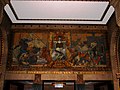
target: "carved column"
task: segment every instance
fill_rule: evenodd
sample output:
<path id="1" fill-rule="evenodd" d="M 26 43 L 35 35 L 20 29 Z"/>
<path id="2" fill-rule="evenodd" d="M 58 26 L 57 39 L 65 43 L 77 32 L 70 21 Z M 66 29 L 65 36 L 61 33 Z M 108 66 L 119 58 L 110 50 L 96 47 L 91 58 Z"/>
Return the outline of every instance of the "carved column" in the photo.
<path id="1" fill-rule="evenodd" d="M 110 55 L 111 63 L 112 73 L 113 79 L 112 77 L 114 85 L 114 90 L 118 90 L 119 86 L 119 81 L 116 76 L 116 72 L 117 74 L 119 70 L 118 65 L 118 59 L 119 61 L 118 52 L 118 45 L 119 33 L 119 29 L 116 23 L 115 12 L 110 19 L 108 23 L 108 32 L 109 30 L 108 34 L 109 36 L 108 40 L 110 44 Z"/>
<path id="2" fill-rule="evenodd" d="M 6 67 L 7 58 L 8 52 L 8 46 L 7 35 L 10 28 L 10 21 L 6 14 L 4 13 L 2 12 L 4 11 L 2 11 L 5 4 L 5 2 L 3 5 L 4 0 L 0 0 L 0 5 L 1 3 L 0 8 L 0 15 L 3 15 L 1 16 L 0 17 L 0 23 L 1 37 L 1 42 L 2 40 L 1 45 L 1 69 L 0 67 L 1 71 L 1 72 L 0 76 L 1 74 L 0 83 L 0 90 L 3 90 L 4 82 Z"/>
<path id="3" fill-rule="evenodd" d="M 118 30 L 114 30 L 112 33 L 111 40 L 110 54 L 111 58 L 111 62 L 113 75 L 113 76 L 114 90 L 118 90 L 119 86 L 119 79 L 117 79 L 116 74 L 118 71 L 118 61 L 117 48 L 118 32 Z"/>
<path id="4" fill-rule="evenodd" d="M 118 48 L 117 48 L 117 43 L 119 39 L 118 39 L 118 37 L 117 37 L 118 35 L 116 35 L 117 34 L 117 31 L 115 32 L 115 34 L 112 35 L 113 36 L 112 38 L 114 39 L 112 40 L 113 42 L 111 42 L 111 44 L 113 43 L 115 43 L 115 44 L 113 44 L 113 46 L 111 45 L 112 47 L 111 47 L 111 52 L 112 52 L 112 48 L 114 50 L 113 54 L 114 53 L 114 56 L 112 56 L 111 60 L 113 61 L 112 59 L 114 59 L 115 60 L 115 62 L 111 62 L 112 63 L 112 66 L 114 70 L 113 70 L 114 90 L 119 90 L 120 87 L 119 87 L 119 80 L 120 78 L 119 78 L 119 75 L 116 74 L 116 73 L 119 73 L 119 65 L 118 65 L 118 62 L 120 64 L 118 55 L 117 55 L 118 53 L 116 53 L 116 55 L 115 55 L 115 52 L 117 52 L 117 51 L 115 51 L 117 49 L 118 50 Z M 115 16 L 116 16 L 116 22 L 120 29 L 120 0 L 112 0 L 110 1 L 111 5 L 115 8 Z M 116 36 L 116 39 L 115 39 L 115 36 Z M 116 41 L 116 40 L 118 40 Z M 112 53 L 111 53 L 112 54 Z M 117 78 L 116 78 L 117 77 Z"/>
<path id="5" fill-rule="evenodd" d="M 2 32 L 0 28 L 0 88 L 1 86 L 2 73 L 2 65 L 1 67 L 2 61 L 1 63 L 2 59 L 1 61 L 2 57 L 1 59 L 2 55 Z"/>
<path id="6" fill-rule="evenodd" d="M 7 44 L 8 46 L 7 41 L 7 37 L 6 30 L 2 30 L 2 51 L 1 64 L 1 71 L 2 71 L 1 75 L 0 86 L 0 90 L 3 90 L 4 83 L 5 73 L 6 69 L 7 55 L 8 51 L 8 47 Z"/>

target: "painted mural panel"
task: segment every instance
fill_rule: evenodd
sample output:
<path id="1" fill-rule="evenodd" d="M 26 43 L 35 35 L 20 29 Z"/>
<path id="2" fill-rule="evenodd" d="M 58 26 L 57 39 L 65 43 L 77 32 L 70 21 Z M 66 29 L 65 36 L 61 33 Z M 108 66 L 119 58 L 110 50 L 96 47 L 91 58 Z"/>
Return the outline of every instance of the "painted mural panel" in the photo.
<path id="1" fill-rule="evenodd" d="M 106 60 L 108 52 L 107 50 L 106 43 L 105 35 L 103 34 L 93 33 L 89 33 L 85 34 L 84 33 L 80 34 L 72 34 L 72 38 L 71 42 L 72 42 L 71 46 L 73 50 L 71 52 L 72 55 L 73 53 L 72 57 L 75 57 L 71 59 L 71 62 L 73 62 L 73 65 L 77 66 L 81 66 L 85 65 L 89 66 L 102 65 L 106 65 Z"/>
<path id="2" fill-rule="evenodd" d="M 101 67 L 102 66 L 106 66 L 106 62 L 109 56 L 108 55 L 108 50 L 106 40 L 106 34 L 102 33 L 79 33 L 61 32 L 51 32 L 47 33 L 15 33 L 14 38 L 13 46 L 12 65 L 21 65 L 24 67 L 34 66 L 43 67 L 50 67 L 48 68 L 54 67 L 58 68 L 67 67 L 88 67 L 97 66 Z"/>
<path id="3" fill-rule="evenodd" d="M 15 33 L 14 38 L 13 54 L 13 64 L 16 65 L 24 65 L 26 66 L 40 64 L 47 63 L 46 55 L 42 55 L 43 53 L 47 54 L 49 51 L 47 53 L 48 41 L 48 34 L 44 33 L 46 34 L 42 33 Z M 46 57 L 44 58 L 41 57 Z"/>

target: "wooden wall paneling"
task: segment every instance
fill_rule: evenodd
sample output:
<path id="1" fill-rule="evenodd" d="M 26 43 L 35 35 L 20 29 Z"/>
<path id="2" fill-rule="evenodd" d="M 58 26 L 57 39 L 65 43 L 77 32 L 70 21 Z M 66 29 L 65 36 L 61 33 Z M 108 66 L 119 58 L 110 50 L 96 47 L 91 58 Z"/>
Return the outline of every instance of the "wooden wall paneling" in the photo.
<path id="1" fill-rule="evenodd" d="M 17 74 L 13 73 L 15 74 L 6 73 L 5 80 L 35 80 L 35 75 L 33 74 Z"/>
<path id="2" fill-rule="evenodd" d="M 113 80 L 112 73 L 108 73 L 104 74 L 84 74 L 83 76 L 83 80 L 89 81 L 92 80 L 90 81 L 99 80 L 97 81 L 102 80 L 104 81 Z"/>
<path id="3" fill-rule="evenodd" d="M 41 74 L 41 80 L 77 80 L 77 75 L 75 74 Z"/>

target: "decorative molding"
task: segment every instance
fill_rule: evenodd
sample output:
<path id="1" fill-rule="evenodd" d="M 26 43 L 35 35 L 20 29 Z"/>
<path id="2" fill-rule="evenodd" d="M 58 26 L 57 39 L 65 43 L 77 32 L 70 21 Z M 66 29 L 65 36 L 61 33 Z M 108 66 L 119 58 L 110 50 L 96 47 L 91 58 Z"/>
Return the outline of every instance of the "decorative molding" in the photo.
<path id="1" fill-rule="evenodd" d="M 117 47 L 117 53 L 118 61 L 117 62 L 118 72 L 120 72 L 120 49 L 119 51 L 120 47 L 120 30 L 118 30 L 117 34 L 118 32 L 118 34 Z"/>
<path id="2" fill-rule="evenodd" d="M 35 75 L 33 74 L 17 74 L 13 73 L 15 74 L 10 73 L 6 73 L 5 78 L 5 80 L 34 80 L 35 79 Z"/>
<path id="3" fill-rule="evenodd" d="M 41 74 L 41 80 L 77 80 L 77 74 L 53 74 L 55 75 L 51 74 Z"/>
<path id="4" fill-rule="evenodd" d="M 117 24 L 120 28 L 120 14 L 119 17 L 117 19 Z M 119 13 L 120 13 L 120 12 L 119 11 Z"/>
<path id="5" fill-rule="evenodd" d="M 1 61 L 2 59 L 1 63 L 2 62 L 1 64 L 2 68 L 1 66 L 2 72 L 0 83 L 1 83 L 0 86 L 0 90 L 2 90 L 4 85 L 4 81 L 6 68 L 7 56 L 8 51 L 6 50 L 8 50 L 7 41 L 7 36 L 6 31 L 2 29 L 2 54 Z"/>
<path id="6" fill-rule="evenodd" d="M 110 27 L 111 32 L 111 36 L 110 49 L 110 55 L 112 68 L 113 70 L 117 70 L 114 68 L 117 68 L 118 62 L 118 53 L 117 55 L 118 47 L 119 33 L 119 31 L 117 25 L 113 22 L 116 20 L 111 19 L 113 20 L 110 25 L 109 27 Z"/>
<path id="7" fill-rule="evenodd" d="M 112 73 L 105 73 L 107 74 L 103 73 L 105 74 L 96 74 L 98 75 L 94 74 L 86 74 L 83 76 L 83 80 L 89 81 L 92 80 L 94 81 L 95 80 L 99 81 L 97 80 L 113 80 L 113 78 Z"/>
<path id="8" fill-rule="evenodd" d="M 50 30 L 57 31 L 55 30 L 63 31 L 61 30 L 65 31 L 63 30 L 70 31 L 70 30 L 75 31 L 83 30 L 86 31 L 86 30 L 93 31 L 99 31 L 104 32 L 102 31 L 107 31 L 107 26 L 105 25 L 100 25 L 102 26 L 98 25 L 71 25 L 57 24 L 55 25 L 51 24 L 53 25 L 49 25 L 45 24 L 47 25 L 12 25 L 11 29 L 12 29 L 13 32 L 27 32 L 34 31 L 32 32 L 38 31 L 36 32 L 41 31 L 52 31 Z"/>
<path id="9" fill-rule="evenodd" d="M 33 82 L 35 84 L 41 84 L 42 82 L 41 78 L 41 74 L 35 74 L 35 78 Z"/>
<path id="10" fill-rule="evenodd" d="M 84 74 L 110 74 L 113 72 L 111 71 L 6 71 L 7 74 L 81 74 L 79 75 Z"/>
<path id="11" fill-rule="evenodd" d="M 85 71 L 88 72 L 86 71 L 96 72 L 97 70 L 97 72 L 101 71 L 105 72 L 103 71 L 107 72 L 111 71 L 111 67 L 87 67 L 73 68 L 75 67 L 71 68 L 65 68 L 67 69 L 62 68 L 64 69 L 60 68 L 56 68 L 58 69 L 52 68 L 47 68 L 35 67 L 29 68 L 25 68 L 18 66 L 14 66 L 7 68 L 7 71 L 14 71 L 12 72 L 16 71 L 15 72 L 17 71 L 22 72 L 20 71 L 25 72 L 23 71 L 27 72 L 25 71 L 33 73 L 36 72 L 41 71 L 39 72 L 43 71 L 43 72 L 51 70 L 49 71 L 53 72 L 51 71 L 55 72 L 54 71 L 56 72 L 57 69 L 58 71 L 61 70 L 65 72 L 68 71 L 72 71 L 70 70 L 75 71 L 79 71 L 77 72 L 81 71 Z"/>
<path id="12" fill-rule="evenodd" d="M 116 7 L 116 6 L 119 1 L 120 0 L 110 0 L 110 4 L 114 7 Z"/>
<path id="13" fill-rule="evenodd" d="M 116 34 L 115 38 L 113 37 L 114 38 L 113 43 L 115 43 L 110 45 L 112 46 L 113 44 L 114 49 L 112 50 L 112 54 L 114 54 L 110 56 L 115 59 L 112 59 L 115 61 L 113 61 L 115 65 L 114 64 L 113 68 L 117 73 L 119 69 L 118 66 L 118 50 L 117 45 L 119 33 L 117 31 Z M 112 63 L 112 62 L 111 61 L 111 63 Z"/>
<path id="14" fill-rule="evenodd" d="M 120 73 L 117 73 L 116 76 L 117 79 L 120 79 Z"/>
<path id="15" fill-rule="evenodd" d="M 118 43 L 117 43 L 119 39 L 118 40 L 119 36 L 119 31 L 118 30 L 114 30 L 112 34 L 112 35 L 111 39 L 112 37 L 111 44 L 111 50 L 110 48 L 111 52 L 111 55 L 110 53 L 111 58 L 111 62 L 113 66 L 112 69 L 114 69 L 117 73 L 119 69 L 118 68 Z"/>
<path id="16" fill-rule="evenodd" d="M 115 8 L 116 20 L 118 26 L 120 27 L 120 1 L 118 2 L 117 3 L 117 4 Z"/>
<path id="17" fill-rule="evenodd" d="M 111 23 L 112 27 L 110 27 L 111 28 L 114 27 L 112 31 L 111 42 L 110 44 L 112 45 L 110 46 L 110 58 L 111 58 L 112 73 L 113 73 L 114 90 L 118 90 L 119 87 L 119 80 L 116 78 L 116 73 L 118 73 L 119 72 L 119 68 L 118 68 L 118 48 L 117 48 L 118 46 L 117 45 L 118 43 L 117 42 L 118 42 L 118 38 L 119 38 L 118 28 L 117 28 L 116 24 L 113 24 L 114 22 Z M 112 25 L 113 24 L 113 25 Z"/>
<path id="18" fill-rule="evenodd" d="M 3 40 L 2 36 L 2 32 L 0 28 L 0 66 L 1 66 L 2 62 L 2 51 L 3 47 L 2 44 L 3 46 L 2 42 Z M 0 68 L 1 68 L 1 67 L 0 67 Z"/>
<path id="19" fill-rule="evenodd" d="M 44 1 L 99 1 L 97 2 L 102 1 L 100 2 L 104 1 L 102 2 L 108 1 L 110 0 L 41 0 Z M 29 1 L 27 0 L 16 0 L 19 1 Z M 37 0 L 30 0 L 33 1 L 39 1 Z"/>
<path id="20" fill-rule="evenodd" d="M 111 5 L 115 8 L 115 15 L 116 13 L 115 17 L 116 15 L 116 21 L 118 26 L 120 27 L 120 0 L 112 0 L 110 1 Z"/>
<path id="21" fill-rule="evenodd" d="M 7 32 L 10 28 L 10 22 L 7 17 L 5 13 L 4 15 L 4 19 L 2 20 L 2 24 L 0 25 L 1 27 L 0 26 L 1 40 L 1 57 L 0 55 L 1 59 L 1 64 L 0 62 L 1 66 L 0 69 L 1 67 L 1 74 L 2 72 L 0 83 L 0 90 L 3 90 L 4 85 L 4 81 L 6 72 L 6 66 L 8 54 L 8 33 Z M 8 0 L 5 0 L 6 1 Z M 3 1 L 3 0 L 2 0 L 2 1 Z"/>
<path id="22" fill-rule="evenodd" d="M 24 20 L 24 21 L 28 21 L 31 20 L 31 21 L 103 21 L 104 18 L 106 14 L 110 7 L 109 5 L 105 8 L 104 13 L 101 15 L 100 19 L 63 19 L 62 18 L 60 19 L 59 18 L 57 19 L 57 18 L 49 19 L 49 18 L 48 19 L 45 19 L 45 18 L 42 19 L 42 18 L 41 19 L 35 19 L 35 18 L 31 19 L 30 18 L 20 18 L 19 15 L 16 12 L 13 6 L 11 3 L 9 5 L 11 9 L 11 10 L 13 12 L 13 14 L 16 19 L 16 20 L 20 21 L 19 20 Z M 48 0 L 48 1 L 61 1 L 61 0 Z M 62 0 L 62 1 L 71 1 L 71 0 Z M 81 1 L 81 0 L 73 0 L 73 1 Z M 27 0 L 24 0 L 27 1 Z M 44 1 L 44 0 L 43 1 Z M 45 0 L 46 1 L 46 0 Z M 84 1 L 84 0 L 83 0 Z M 86 1 L 86 0 L 85 1 Z M 93 0 L 94 1 L 94 0 Z M 106 0 L 107 1 L 107 0 Z"/>
<path id="23" fill-rule="evenodd" d="M 16 73 L 8 73 L 8 71 L 5 77 L 5 80 L 31 80 L 36 81 L 34 80 L 38 81 L 35 83 L 41 83 L 42 80 L 75 80 L 76 82 L 77 83 L 82 84 L 85 82 L 83 81 L 90 80 L 112 80 L 112 72 L 108 72 L 110 73 L 106 72 L 102 73 L 101 71 L 101 73 L 99 72 L 95 74 L 90 72 L 88 73 L 84 73 L 86 72 L 78 74 L 76 73 L 62 74 L 64 73 L 53 73 L 55 74 L 51 73 L 46 73 L 38 74 L 40 73 L 32 74 L 22 74 L 18 73 L 20 74 Z M 36 80 L 35 78 L 36 75 Z"/>
<path id="24" fill-rule="evenodd" d="M 0 1 L 4 7 L 6 4 L 9 4 L 10 0 L 0 0 Z"/>
<path id="25" fill-rule="evenodd" d="M 79 84 L 84 84 L 85 82 L 83 79 L 83 75 L 77 75 L 77 78 L 76 83 Z"/>

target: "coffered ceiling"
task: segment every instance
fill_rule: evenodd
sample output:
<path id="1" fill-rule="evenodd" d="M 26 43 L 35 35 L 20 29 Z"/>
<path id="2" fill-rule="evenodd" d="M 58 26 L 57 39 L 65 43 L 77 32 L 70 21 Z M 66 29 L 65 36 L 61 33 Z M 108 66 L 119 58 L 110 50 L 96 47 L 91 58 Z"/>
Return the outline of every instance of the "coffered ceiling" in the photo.
<path id="1" fill-rule="evenodd" d="M 106 24 L 110 18 L 114 11 L 114 9 L 111 5 L 110 7 L 109 1 L 101 1 L 103 0 L 95 1 L 97 0 L 93 1 L 59 1 L 43 0 L 11 0 L 10 3 L 5 6 L 4 9 L 12 22 L 13 23 L 32 23 L 47 24 L 57 24 L 55 23 L 62 24 Z"/>

